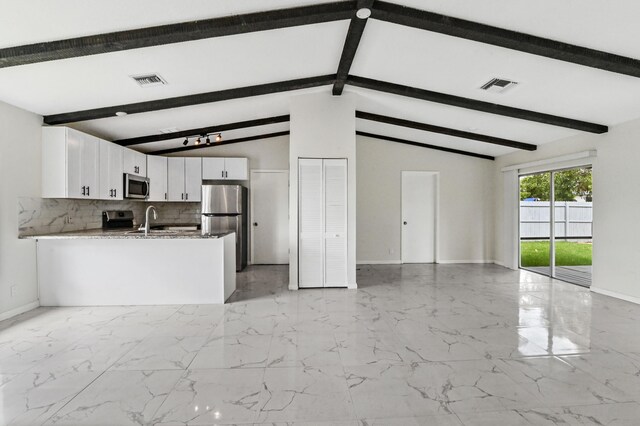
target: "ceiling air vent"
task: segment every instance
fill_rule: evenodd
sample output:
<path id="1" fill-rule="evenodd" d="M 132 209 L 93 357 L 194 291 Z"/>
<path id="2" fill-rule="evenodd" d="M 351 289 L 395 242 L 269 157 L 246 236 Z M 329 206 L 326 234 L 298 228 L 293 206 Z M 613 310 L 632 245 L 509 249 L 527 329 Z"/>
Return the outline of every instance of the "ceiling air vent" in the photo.
<path id="1" fill-rule="evenodd" d="M 514 86 L 518 84 L 517 82 L 498 78 L 494 78 L 481 86 L 481 89 L 489 92 L 498 93 L 502 93 Z"/>
<path id="2" fill-rule="evenodd" d="M 150 87 L 162 85 L 166 85 L 168 83 L 162 77 L 157 74 L 147 74 L 143 75 L 130 76 L 136 83 L 142 87 Z"/>

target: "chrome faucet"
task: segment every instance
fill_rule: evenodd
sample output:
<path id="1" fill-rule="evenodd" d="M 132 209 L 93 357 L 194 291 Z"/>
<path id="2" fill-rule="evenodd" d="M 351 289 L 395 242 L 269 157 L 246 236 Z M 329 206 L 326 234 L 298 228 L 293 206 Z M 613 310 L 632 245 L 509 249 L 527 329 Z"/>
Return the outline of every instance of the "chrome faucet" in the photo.
<path id="1" fill-rule="evenodd" d="M 150 229 L 150 225 L 149 216 L 150 211 L 153 210 L 153 219 L 156 220 L 158 219 L 156 208 L 152 205 L 151 205 L 147 207 L 145 214 L 145 224 L 140 227 L 140 230 L 144 230 L 144 235 L 147 236 Z"/>

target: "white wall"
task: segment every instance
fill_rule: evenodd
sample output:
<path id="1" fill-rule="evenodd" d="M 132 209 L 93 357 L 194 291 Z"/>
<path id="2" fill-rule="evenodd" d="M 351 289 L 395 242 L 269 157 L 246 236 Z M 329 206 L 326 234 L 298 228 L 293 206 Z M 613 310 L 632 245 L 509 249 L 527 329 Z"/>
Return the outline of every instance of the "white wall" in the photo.
<path id="1" fill-rule="evenodd" d="M 0 102 L 0 175 L 0 318 L 5 318 L 37 305 L 38 292 L 36 266 L 36 250 L 34 241 L 18 239 L 18 197 L 41 197 L 41 131 L 42 117 Z M 11 296 L 11 286 L 15 286 L 15 295 Z"/>
<path id="2" fill-rule="evenodd" d="M 610 128 L 609 133 L 601 135 L 584 134 L 542 146 L 535 152 L 520 152 L 500 157 L 496 163 L 495 183 L 497 189 L 502 187 L 501 167 L 555 157 L 587 150 L 597 150 L 597 156 L 593 164 L 593 190 L 594 194 L 593 213 L 593 273 L 592 290 L 634 301 L 640 303 L 640 269 L 637 264 L 640 257 L 637 241 L 640 241 L 640 228 L 628 225 L 635 223 L 640 207 L 640 168 L 638 164 L 640 157 L 640 119 Z M 496 253 L 501 254 L 505 243 L 504 229 L 496 225 Z M 496 223 L 500 224 L 503 219 L 503 200 L 497 197 Z"/>
<path id="3" fill-rule="evenodd" d="M 348 163 L 348 189 L 347 212 L 348 284 L 350 288 L 356 288 L 356 164 L 355 121 L 355 98 L 348 94 L 337 97 L 328 96 L 326 93 L 294 97 L 291 101 L 290 147 L 289 151 L 290 175 L 290 221 L 289 232 L 290 262 L 289 289 L 298 289 L 298 158 L 346 158 Z"/>
<path id="4" fill-rule="evenodd" d="M 440 198 L 439 215 L 439 250 L 438 257 L 441 262 L 491 262 L 493 238 L 493 182 L 494 162 L 487 160 L 357 136 L 357 258 L 359 263 L 376 262 L 400 263 L 401 231 L 401 171 L 439 171 Z"/>
<path id="5" fill-rule="evenodd" d="M 248 158 L 250 170 L 262 169 L 285 170 L 289 170 L 289 136 L 281 136 L 272 138 L 219 146 L 214 146 L 172 154 L 172 156 L 185 157 L 244 157 Z"/>

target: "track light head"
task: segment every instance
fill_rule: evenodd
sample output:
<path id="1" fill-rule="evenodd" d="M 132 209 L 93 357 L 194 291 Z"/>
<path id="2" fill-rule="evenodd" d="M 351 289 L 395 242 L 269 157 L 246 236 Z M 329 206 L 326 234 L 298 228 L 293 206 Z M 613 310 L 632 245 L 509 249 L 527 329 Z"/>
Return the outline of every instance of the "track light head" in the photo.
<path id="1" fill-rule="evenodd" d="M 188 145 L 189 141 L 188 138 L 185 138 L 184 142 L 183 140 L 183 144 L 184 146 Z"/>
<path id="2" fill-rule="evenodd" d="M 210 145 L 211 143 L 211 141 L 209 135 L 207 135 L 206 140 L 206 145 Z"/>
<path id="3" fill-rule="evenodd" d="M 217 134 L 215 138 L 216 143 L 217 142 L 221 142 L 222 141 L 222 137 L 221 134 Z"/>

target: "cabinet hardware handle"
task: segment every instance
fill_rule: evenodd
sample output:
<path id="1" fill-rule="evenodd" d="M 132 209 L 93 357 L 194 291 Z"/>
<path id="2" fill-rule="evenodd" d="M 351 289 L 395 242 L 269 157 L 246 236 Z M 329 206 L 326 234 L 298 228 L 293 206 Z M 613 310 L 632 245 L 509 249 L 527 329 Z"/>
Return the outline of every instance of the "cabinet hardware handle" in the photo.
<path id="1" fill-rule="evenodd" d="M 82 194 L 83 196 L 86 195 L 86 187 L 84 186 L 82 186 Z"/>
<path id="2" fill-rule="evenodd" d="M 407 225 L 407 221 L 404 221 L 403 224 L 406 225 Z"/>
<path id="3" fill-rule="evenodd" d="M 228 178 L 228 171 L 225 171 L 225 178 Z"/>
<path id="4" fill-rule="evenodd" d="M 117 197 L 117 189 L 114 189 L 114 197 Z"/>
<path id="5" fill-rule="evenodd" d="M 254 226 L 258 226 L 258 223 L 256 222 L 253 223 Z"/>
<path id="6" fill-rule="evenodd" d="M 110 197 L 113 197 L 113 189 L 110 189 Z"/>
<path id="7" fill-rule="evenodd" d="M 167 198 L 167 194 L 165 191 L 164 196 L 165 201 Z"/>
<path id="8" fill-rule="evenodd" d="M 224 178 L 224 171 L 221 172 L 221 177 Z"/>
<path id="9" fill-rule="evenodd" d="M 184 193 L 181 194 L 181 199 L 184 200 Z"/>
<path id="10" fill-rule="evenodd" d="M 185 199 L 188 200 L 188 193 L 186 193 L 186 195 Z"/>
<path id="11" fill-rule="evenodd" d="M 90 188 L 91 187 L 87 186 L 87 196 L 90 196 Z"/>

